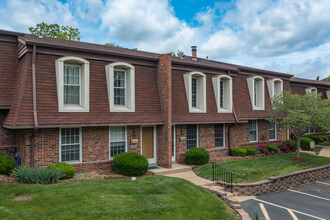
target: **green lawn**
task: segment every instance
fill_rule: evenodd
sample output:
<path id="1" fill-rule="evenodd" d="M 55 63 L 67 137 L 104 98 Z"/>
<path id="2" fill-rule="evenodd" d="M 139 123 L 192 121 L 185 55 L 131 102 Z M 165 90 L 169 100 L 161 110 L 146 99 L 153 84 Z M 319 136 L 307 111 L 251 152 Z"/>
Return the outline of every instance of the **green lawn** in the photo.
<path id="1" fill-rule="evenodd" d="M 267 179 L 272 176 L 275 176 L 289 173 L 300 170 L 306 169 L 323 165 L 330 164 L 330 158 L 316 156 L 304 153 L 301 153 L 302 158 L 309 160 L 308 162 L 299 162 L 288 159 L 291 157 L 295 157 L 295 153 L 290 153 L 286 154 L 281 154 L 270 156 L 261 157 L 252 159 L 241 160 L 237 160 L 224 162 L 220 162 L 221 165 L 229 169 L 234 172 L 233 179 L 235 183 L 246 183 L 255 182 Z M 212 163 L 204 166 L 194 169 L 194 171 L 197 175 L 207 179 L 212 179 Z"/>
<path id="2" fill-rule="evenodd" d="M 135 182 L 128 179 L 102 180 L 97 180 L 45 185 L 12 184 L 4 183 L 0 183 L 0 219 L 236 219 L 235 213 L 222 201 L 212 194 L 199 187 L 198 187 L 187 181 L 181 179 L 158 176 L 139 177 Z M 15 197 L 22 196 L 30 196 L 34 199 L 27 201 L 14 201 Z"/>

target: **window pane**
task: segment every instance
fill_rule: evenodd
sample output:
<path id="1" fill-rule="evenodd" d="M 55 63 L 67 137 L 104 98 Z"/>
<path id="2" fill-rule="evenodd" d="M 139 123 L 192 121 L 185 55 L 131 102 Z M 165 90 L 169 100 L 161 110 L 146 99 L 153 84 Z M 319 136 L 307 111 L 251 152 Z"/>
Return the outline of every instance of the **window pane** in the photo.
<path id="1" fill-rule="evenodd" d="M 256 120 L 252 120 L 250 121 L 249 122 L 249 140 L 252 141 L 257 141 L 257 122 Z"/>
<path id="2" fill-rule="evenodd" d="M 226 146 L 224 144 L 225 139 L 224 134 L 224 124 L 216 124 L 215 127 L 215 147 L 222 147 Z"/>
<path id="3" fill-rule="evenodd" d="M 224 98 L 224 81 L 222 80 L 220 80 L 220 107 L 223 108 Z"/>
<path id="4" fill-rule="evenodd" d="M 62 128 L 61 131 L 61 161 L 65 162 L 70 161 L 79 161 L 80 159 L 80 133 L 79 128 Z"/>
<path id="5" fill-rule="evenodd" d="M 192 148 L 196 148 L 197 146 L 197 125 L 187 125 L 187 148 L 188 150 Z"/>
<path id="6" fill-rule="evenodd" d="M 269 139 L 273 140 L 276 139 L 276 124 L 274 122 L 270 122 L 269 125 Z"/>
<path id="7" fill-rule="evenodd" d="M 125 152 L 126 140 L 126 131 L 125 127 L 110 127 L 110 156 L 111 158 L 117 154 Z"/>
<path id="8" fill-rule="evenodd" d="M 193 76 L 192 81 L 192 107 L 197 107 L 197 78 L 194 78 Z"/>
<path id="9" fill-rule="evenodd" d="M 125 105 L 125 89 L 119 88 L 114 88 L 114 104 L 117 105 Z"/>
<path id="10" fill-rule="evenodd" d="M 258 85 L 257 80 L 254 80 L 254 104 L 256 107 L 258 103 L 257 100 L 258 96 L 257 95 L 258 88 L 257 87 Z"/>
<path id="11" fill-rule="evenodd" d="M 125 71 L 121 70 L 115 70 L 114 73 L 114 104 L 117 105 L 124 105 L 126 104 L 125 101 L 126 85 L 125 80 Z"/>

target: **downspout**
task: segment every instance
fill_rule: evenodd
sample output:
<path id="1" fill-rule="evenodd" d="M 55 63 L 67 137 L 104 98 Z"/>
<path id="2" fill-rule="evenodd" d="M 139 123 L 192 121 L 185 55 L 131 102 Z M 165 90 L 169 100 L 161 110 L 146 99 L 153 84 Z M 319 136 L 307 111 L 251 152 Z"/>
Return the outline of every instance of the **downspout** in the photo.
<path id="1" fill-rule="evenodd" d="M 32 84 L 33 102 L 33 113 L 34 125 L 34 129 L 31 138 L 31 154 L 30 163 L 31 167 L 34 167 L 34 144 L 35 132 L 37 131 L 38 127 L 37 107 L 36 86 L 36 66 L 35 68 L 36 62 L 36 46 L 34 43 L 33 47 L 32 60 Z"/>
<path id="2" fill-rule="evenodd" d="M 237 124 L 238 124 L 239 121 L 235 111 L 234 105 L 232 106 L 233 112 L 233 113 L 235 120 L 235 124 L 233 124 L 229 125 L 228 130 L 228 155 L 232 154 L 230 152 L 231 147 L 230 140 L 230 129 Z"/>

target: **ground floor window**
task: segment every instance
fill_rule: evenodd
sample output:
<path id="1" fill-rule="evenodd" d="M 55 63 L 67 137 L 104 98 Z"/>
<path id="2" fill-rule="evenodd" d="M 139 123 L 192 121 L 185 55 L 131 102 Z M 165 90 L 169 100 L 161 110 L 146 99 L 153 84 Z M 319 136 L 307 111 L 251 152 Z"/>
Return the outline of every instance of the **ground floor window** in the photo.
<path id="1" fill-rule="evenodd" d="M 63 162 L 80 162 L 81 160 L 81 129 L 79 128 L 61 128 L 60 131 L 60 161 Z"/>
<path id="2" fill-rule="evenodd" d="M 315 128 L 309 127 L 306 129 L 306 134 L 314 134 L 315 132 Z"/>
<path id="3" fill-rule="evenodd" d="M 258 141 L 258 127 L 257 120 L 250 120 L 249 123 L 249 140 L 250 142 L 254 142 Z"/>
<path id="4" fill-rule="evenodd" d="M 110 159 L 111 159 L 117 154 L 118 154 L 122 153 L 126 151 L 126 142 L 127 136 L 126 131 L 126 127 L 122 126 L 120 127 L 110 127 Z"/>
<path id="5" fill-rule="evenodd" d="M 197 148 L 198 146 L 198 126 L 196 125 L 187 125 L 187 150 L 194 148 Z"/>
<path id="6" fill-rule="evenodd" d="M 223 124 L 215 124 L 215 148 L 224 148 L 225 146 L 225 125 Z"/>
<path id="7" fill-rule="evenodd" d="M 269 140 L 276 140 L 276 123 L 274 122 L 270 122 L 269 125 Z"/>

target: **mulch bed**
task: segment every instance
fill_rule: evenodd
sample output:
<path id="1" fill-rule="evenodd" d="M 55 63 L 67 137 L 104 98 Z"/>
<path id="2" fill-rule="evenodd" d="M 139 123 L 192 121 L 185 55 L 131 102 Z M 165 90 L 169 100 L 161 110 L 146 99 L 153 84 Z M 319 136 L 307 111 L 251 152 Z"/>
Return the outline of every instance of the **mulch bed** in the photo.
<path id="1" fill-rule="evenodd" d="M 76 178 L 73 178 L 64 180 L 60 180 L 54 184 L 61 183 L 69 182 L 82 181 L 90 180 L 105 179 L 113 179 L 132 178 L 130 177 L 119 174 L 117 174 L 112 171 L 106 171 L 102 172 L 92 172 L 80 174 L 76 175 Z M 0 175 L 0 182 L 12 183 L 25 184 L 27 183 L 21 183 L 14 178 L 6 175 Z M 138 177 L 141 177 L 153 175 L 153 173 L 149 171 L 144 175 Z"/>

